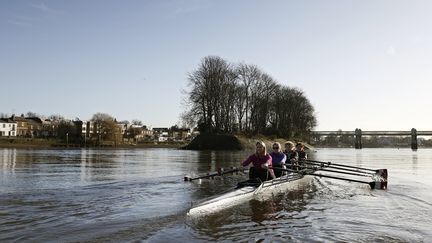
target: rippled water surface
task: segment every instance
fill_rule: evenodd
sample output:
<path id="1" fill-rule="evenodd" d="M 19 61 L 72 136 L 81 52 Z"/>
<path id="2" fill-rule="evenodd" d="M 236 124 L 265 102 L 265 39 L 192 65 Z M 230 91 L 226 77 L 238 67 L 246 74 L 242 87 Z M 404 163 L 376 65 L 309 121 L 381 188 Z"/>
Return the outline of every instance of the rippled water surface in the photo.
<path id="1" fill-rule="evenodd" d="M 189 218 L 186 214 L 192 203 L 228 190 L 241 180 L 247 178 L 245 174 L 229 175 L 211 180 L 184 182 L 182 177 L 202 174 L 220 167 L 237 166 L 249 152 L 233 152 L 189 151 L 168 149 L 98 150 L 47 150 L 13 149 L 0 149 L 0 241 L 67 242 L 79 241 L 104 242 L 133 241 L 166 242 L 203 242 L 212 241 L 277 242 L 330 241 L 361 242 L 431 242 L 432 235 L 432 150 L 424 149 L 413 151 L 406 149 L 318 149 L 308 155 L 312 159 L 372 168 L 387 168 L 389 172 L 388 190 L 370 190 L 367 185 L 321 178 L 314 178 L 311 185 L 302 190 L 279 193 L 263 200 L 252 200 L 205 217 Z"/>

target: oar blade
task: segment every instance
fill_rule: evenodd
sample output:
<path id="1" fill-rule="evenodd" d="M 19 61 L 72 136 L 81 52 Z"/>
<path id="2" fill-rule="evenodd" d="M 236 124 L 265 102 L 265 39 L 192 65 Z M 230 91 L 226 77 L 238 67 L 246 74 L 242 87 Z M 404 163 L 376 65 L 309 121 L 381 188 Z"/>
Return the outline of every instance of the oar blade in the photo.
<path id="1" fill-rule="evenodd" d="M 376 174 L 380 177 L 386 180 L 388 179 L 388 173 L 387 169 L 378 169 L 377 171 L 376 169 Z"/>
<path id="2" fill-rule="evenodd" d="M 372 181 L 374 182 L 370 182 L 369 184 L 372 190 L 373 189 L 386 190 L 387 188 L 387 181 Z"/>
<path id="3" fill-rule="evenodd" d="M 373 177 L 374 181 L 370 183 L 371 189 L 377 189 L 386 190 L 388 182 L 387 181 L 388 177 L 388 173 L 387 169 L 377 169 L 376 172 L 375 176 Z"/>

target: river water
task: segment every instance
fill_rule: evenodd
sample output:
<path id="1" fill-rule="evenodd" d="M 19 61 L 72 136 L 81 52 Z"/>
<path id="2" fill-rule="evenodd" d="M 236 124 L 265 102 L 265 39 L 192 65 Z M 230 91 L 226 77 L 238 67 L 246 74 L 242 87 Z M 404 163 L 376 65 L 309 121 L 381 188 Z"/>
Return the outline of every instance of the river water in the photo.
<path id="1" fill-rule="evenodd" d="M 205 217 L 190 219 L 186 214 L 192 203 L 228 190 L 248 176 L 243 174 L 229 175 L 211 180 L 184 182 L 183 177 L 203 174 L 219 167 L 237 166 L 251 151 L 232 152 L 192 151 L 169 149 L 129 149 L 107 150 L 84 149 L 70 150 L 14 149 L 0 149 L 0 242 L 111 242 L 128 241 L 159 242 L 210 242 L 214 241 L 269 242 L 320 242 L 324 241 L 363 242 L 432 242 L 432 149 L 421 149 L 414 151 L 407 149 L 318 149 L 308 155 L 312 159 L 372 168 L 387 168 L 389 173 L 388 190 L 369 190 L 368 185 L 315 177 L 306 189 L 276 194 L 263 200 L 252 200 Z"/>

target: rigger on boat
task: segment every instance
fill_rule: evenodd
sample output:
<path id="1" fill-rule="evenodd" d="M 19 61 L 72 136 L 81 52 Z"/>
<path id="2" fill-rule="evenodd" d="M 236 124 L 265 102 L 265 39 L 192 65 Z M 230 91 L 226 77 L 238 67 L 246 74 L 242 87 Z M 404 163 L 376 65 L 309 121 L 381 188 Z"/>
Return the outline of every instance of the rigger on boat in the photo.
<path id="1" fill-rule="evenodd" d="M 231 207 L 252 199 L 265 198 L 270 196 L 276 192 L 284 192 L 302 189 L 306 187 L 312 180 L 314 176 L 322 177 L 360 183 L 368 184 L 373 189 L 387 189 L 387 179 L 388 175 L 386 169 L 370 169 L 326 162 L 310 160 L 304 160 L 301 164 L 292 169 L 276 168 L 273 169 L 283 170 L 286 174 L 280 177 L 270 180 L 262 182 L 258 178 L 237 183 L 237 187 L 221 195 L 217 195 L 211 198 L 207 198 L 203 202 L 195 203 L 187 214 L 190 216 L 195 216 L 209 214 L 216 212 L 223 209 Z M 185 181 L 192 181 L 197 179 L 210 178 L 216 176 L 241 171 L 235 167 L 227 170 L 220 170 L 216 173 L 209 173 L 206 175 L 194 178 L 185 177 Z M 366 181 L 344 177 L 336 176 L 333 174 L 340 174 L 361 177 L 370 177 L 372 181 Z"/>

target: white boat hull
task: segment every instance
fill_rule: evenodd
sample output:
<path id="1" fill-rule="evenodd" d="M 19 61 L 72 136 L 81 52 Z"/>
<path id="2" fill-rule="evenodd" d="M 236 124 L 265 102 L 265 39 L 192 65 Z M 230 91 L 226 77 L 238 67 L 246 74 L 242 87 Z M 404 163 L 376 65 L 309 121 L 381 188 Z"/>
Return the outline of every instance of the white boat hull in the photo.
<path id="1" fill-rule="evenodd" d="M 311 182 L 312 176 L 295 173 L 277 178 L 263 183 L 258 187 L 250 186 L 246 186 L 205 201 L 196 205 L 189 210 L 188 216 L 197 216 L 210 214 L 239 204 L 246 201 L 253 199 L 261 200 L 267 198 L 275 193 L 302 189 Z"/>

